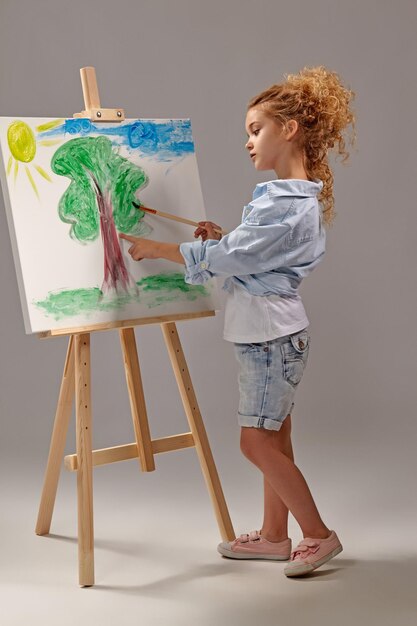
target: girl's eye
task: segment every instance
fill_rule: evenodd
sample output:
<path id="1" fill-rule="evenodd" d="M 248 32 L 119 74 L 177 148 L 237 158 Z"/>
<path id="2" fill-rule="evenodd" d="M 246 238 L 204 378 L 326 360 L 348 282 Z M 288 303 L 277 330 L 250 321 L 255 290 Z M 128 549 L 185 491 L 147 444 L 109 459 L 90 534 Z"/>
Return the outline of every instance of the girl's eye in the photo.
<path id="1" fill-rule="evenodd" d="M 257 130 L 253 130 L 253 133 L 256 137 L 257 135 L 258 134 L 260 129 L 255 129 Z"/>

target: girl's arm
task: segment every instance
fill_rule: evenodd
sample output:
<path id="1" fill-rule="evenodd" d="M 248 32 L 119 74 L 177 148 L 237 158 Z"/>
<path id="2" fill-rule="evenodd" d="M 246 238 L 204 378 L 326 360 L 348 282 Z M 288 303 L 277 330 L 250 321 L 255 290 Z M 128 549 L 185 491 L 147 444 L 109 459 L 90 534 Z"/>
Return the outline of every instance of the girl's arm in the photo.
<path id="1" fill-rule="evenodd" d="M 179 249 L 179 245 L 170 243 L 161 242 L 135 237 L 121 233 L 119 233 L 120 238 L 128 241 L 132 244 L 128 250 L 128 252 L 134 260 L 139 261 L 143 259 L 154 259 L 163 258 L 180 264 L 185 265 L 185 261 Z"/>
<path id="2" fill-rule="evenodd" d="M 247 275 L 253 273 L 268 271 L 283 265 L 287 252 L 286 246 L 282 244 L 291 229 L 289 225 L 281 223 L 273 224 L 264 227 L 242 223 L 234 230 L 220 239 L 221 241 L 207 238 L 204 242 L 183 243 L 179 245 L 134 237 L 130 235 L 120 234 L 120 238 L 127 240 L 132 244 L 127 251 L 135 261 L 163 258 L 186 266 L 185 281 L 194 284 L 200 284 L 215 276 Z"/>
<path id="3" fill-rule="evenodd" d="M 299 273 L 303 273 L 306 265 L 310 268 L 313 258 L 317 260 L 324 254 L 324 241 L 315 224 L 315 211 L 311 212 L 310 203 L 304 203 L 299 210 L 294 212 L 282 221 L 274 221 L 264 220 L 262 215 L 251 215 L 251 221 L 247 220 L 219 240 L 206 239 L 202 242 L 185 242 L 180 245 L 135 238 L 128 235 L 119 235 L 132 243 L 128 251 L 135 260 L 163 258 L 185 265 L 185 282 L 192 284 L 201 284 L 213 277 L 243 276 L 260 273 L 275 271 L 279 268 L 290 267 L 296 266 Z M 303 220 L 306 224 L 298 235 L 304 235 L 293 241 L 290 236 L 294 230 Z"/>
<path id="4" fill-rule="evenodd" d="M 180 251 L 179 245 L 162 242 L 157 242 L 120 233 L 120 238 L 128 241 L 132 244 L 128 250 L 133 259 L 139 261 L 145 258 L 150 259 L 162 258 L 185 265 L 185 261 Z M 214 230 L 216 228 L 221 230 L 221 227 L 211 222 L 205 221 L 201 221 L 198 228 L 194 231 L 194 237 L 197 238 L 201 235 L 202 240 L 210 239 L 219 240 L 223 237 Z"/>

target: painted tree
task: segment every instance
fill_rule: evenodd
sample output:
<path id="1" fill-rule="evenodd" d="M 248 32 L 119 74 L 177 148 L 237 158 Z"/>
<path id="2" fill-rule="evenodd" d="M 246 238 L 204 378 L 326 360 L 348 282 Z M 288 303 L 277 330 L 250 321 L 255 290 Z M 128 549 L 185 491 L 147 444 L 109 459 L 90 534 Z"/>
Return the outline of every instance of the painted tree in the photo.
<path id="1" fill-rule="evenodd" d="M 137 286 L 127 269 L 122 253 L 117 232 L 140 234 L 139 223 L 144 214 L 132 205 L 136 191 L 148 183 L 148 177 L 142 169 L 114 151 L 110 140 L 103 136 L 74 138 L 62 145 L 55 153 L 51 162 L 51 168 L 57 174 L 70 178 L 71 183 L 61 198 L 58 207 L 59 216 L 62 221 L 71 224 L 70 236 L 83 244 L 96 240 L 101 232 L 104 251 L 104 278 L 101 289 L 104 295 L 123 294 L 137 291 Z"/>

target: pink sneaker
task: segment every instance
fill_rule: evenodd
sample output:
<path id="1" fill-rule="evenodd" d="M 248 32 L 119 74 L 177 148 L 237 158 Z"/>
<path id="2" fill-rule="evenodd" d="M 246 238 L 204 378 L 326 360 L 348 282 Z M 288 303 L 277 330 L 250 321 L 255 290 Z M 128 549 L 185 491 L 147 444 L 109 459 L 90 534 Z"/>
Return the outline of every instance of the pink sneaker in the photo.
<path id="1" fill-rule="evenodd" d="M 306 538 L 302 540 L 291 554 L 290 560 L 287 566 L 285 567 L 284 572 L 287 577 L 302 575 L 311 572 L 319 567 L 341 552 L 343 548 L 334 530 L 332 530 L 330 536 L 325 539 Z"/>
<path id="2" fill-rule="evenodd" d="M 247 534 L 243 534 L 231 542 L 223 542 L 219 544 L 217 549 L 219 553 L 228 558 L 241 559 L 285 560 L 289 559 L 291 552 L 291 539 L 287 538 L 281 542 L 271 542 L 262 537 L 259 531 L 254 530 Z"/>

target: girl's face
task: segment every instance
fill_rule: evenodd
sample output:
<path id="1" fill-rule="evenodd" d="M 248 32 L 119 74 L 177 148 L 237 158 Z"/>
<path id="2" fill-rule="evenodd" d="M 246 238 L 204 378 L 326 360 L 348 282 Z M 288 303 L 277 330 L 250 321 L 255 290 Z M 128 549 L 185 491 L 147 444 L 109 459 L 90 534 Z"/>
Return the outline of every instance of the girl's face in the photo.
<path id="1" fill-rule="evenodd" d="M 246 131 L 248 136 L 248 140 L 245 146 L 248 150 L 252 161 L 257 170 L 274 170 L 277 172 L 282 159 L 285 154 L 287 147 L 287 141 L 284 136 L 284 127 L 267 115 L 260 109 L 252 108 L 247 112 L 246 121 Z"/>

